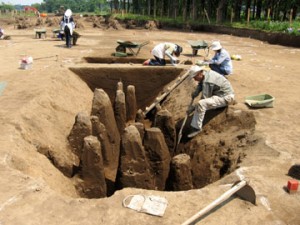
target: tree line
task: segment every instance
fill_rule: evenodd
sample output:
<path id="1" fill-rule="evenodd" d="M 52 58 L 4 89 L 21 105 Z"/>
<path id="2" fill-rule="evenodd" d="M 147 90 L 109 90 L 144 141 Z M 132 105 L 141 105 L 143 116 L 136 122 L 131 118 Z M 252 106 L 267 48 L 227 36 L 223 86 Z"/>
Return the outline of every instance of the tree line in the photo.
<path id="1" fill-rule="evenodd" d="M 74 13 L 85 12 L 96 13 L 105 11 L 115 13 L 121 12 L 126 13 L 130 13 L 138 15 L 146 15 L 154 18 L 161 17 L 176 19 L 182 19 L 183 21 L 204 19 L 209 21 L 212 20 L 221 23 L 229 20 L 238 22 L 246 19 L 257 20 L 268 19 L 278 21 L 288 21 L 291 17 L 294 21 L 297 16 L 300 0 L 43 0 L 42 4 L 36 4 L 32 5 L 42 12 L 53 13 L 61 8 L 61 6 L 72 9 Z M 0 9 L 1 9 L 7 6 L 3 3 L 1 4 Z"/>
<path id="2" fill-rule="evenodd" d="M 135 14 L 143 14 L 155 17 L 159 16 L 160 17 L 176 18 L 181 17 L 185 20 L 195 20 L 203 18 L 210 19 L 208 18 L 214 19 L 219 22 L 225 21 L 231 19 L 238 21 L 248 18 L 255 20 L 259 20 L 268 18 L 272 20 L 279 20 L 284 21 L 289 19 L 291 14 L 292 18 L 296 19 L 298 9 L 300 5 L 300 0 L 224 0 L 132 0 L 131 11 Z M 116 6 L 121 4 L 123 10 L 130 11 L 126 6 L 126 0 L 120 1 L 114 0 Z M 129 2 L 127 1 L 127 7 Z"/>

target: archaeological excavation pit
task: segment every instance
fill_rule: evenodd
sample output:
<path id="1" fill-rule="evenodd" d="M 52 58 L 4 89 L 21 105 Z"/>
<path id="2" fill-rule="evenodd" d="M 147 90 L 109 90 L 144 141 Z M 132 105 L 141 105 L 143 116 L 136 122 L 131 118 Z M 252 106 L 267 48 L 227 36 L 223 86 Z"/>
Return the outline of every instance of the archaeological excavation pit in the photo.
<path id="1" fill-rule="evenodd" d="M 98 198 L 110 196 L 117 190 L 127 187 L 166 191 L 178 191 L 199 188 L 211 183 L 234 171 L 246 155 L 247 150 L 257 141 L 254 135 L 255 125 L 255 119 L 252 113 L 236 109 L 234 105 L 229 107 L 208 111 L 204 123 L 203 131 L 193 139 L 187 139 L 187 134 L 191 118 L 188 119 L 183 131 L 182 141 L 177 145 L 177 135 L 185 115 L 186 108 L 190 101 L 190 95 L 194 85 L 193 80 L 186 79 L 166 96 L 151 111 L 147 112 L 147 108 L 182 78 L 186 72 L 187 68 L 173 67 L 146 67 L 137 62 L 133 63 L 124 59 L 119 62 L 114 58 L 111 64 L 108 58 L 104 63 L 91 58 L 85 63 L 69 68 L 85 82 L 94 94 L 90 112 L 79 112 L 74 117 L 74 124 L 69 134 L 66 134 L 70 147 L 69 151 L 77 158 L 77 164 L 73 166 L 72 172 L 67 175 L 74 180 L 74 184 L 80 196 L 88 198 Z M 56 163 L 56 168 L 63 168 Z"/>

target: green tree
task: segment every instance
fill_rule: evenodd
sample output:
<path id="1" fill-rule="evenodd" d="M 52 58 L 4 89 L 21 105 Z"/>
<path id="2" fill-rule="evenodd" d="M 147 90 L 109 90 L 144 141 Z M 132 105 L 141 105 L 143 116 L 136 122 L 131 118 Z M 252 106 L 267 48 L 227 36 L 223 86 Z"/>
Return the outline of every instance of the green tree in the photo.
<path id="1" fill-rule="evenodd" d="M 0 10 L 3 11 L 10 11 L 14 10 L 14 7 L 12 5 L 6 4 L 2 2 L 2 4 L 0 6 Z"/>

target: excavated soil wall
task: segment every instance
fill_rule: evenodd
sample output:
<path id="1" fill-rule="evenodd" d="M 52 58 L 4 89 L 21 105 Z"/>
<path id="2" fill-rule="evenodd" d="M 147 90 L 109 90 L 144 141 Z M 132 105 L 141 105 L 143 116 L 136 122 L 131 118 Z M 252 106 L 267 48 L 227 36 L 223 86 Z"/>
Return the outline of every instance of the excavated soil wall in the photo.
<path id="1" fill-rule="evenodd" d="M 177 95 L 186 95 L 186 91 L 192 87 L 192 80 L 187 80 L 180 85 L 163 100 L 153 111 L 150 118 L 138 113 L 138 109 L 143 110 L 154 101 L 178 79 L 184 71 L 182 68 L 168 67 L 144 67 L 139 65 L 130 67 L 121 65 L 127 60 L 89 58 L 85 60 L 94 64 L 84 64 L 69 68 L 87 84 L 94 93 L 93 103 L 91 112 L 83 113 L 79 111 L 75 118 L 75 122 L 70 134 L 67 134 L 73 152 L 78 158 L 77 170 L 73 174 L 76 188 L 82 197 L 93 198 L 103 197 L 112 195 L 116 190 L 128 187 L 132 187 L 156 190 L 177 191 L 203 187 L 234 171 L 246 155 L 247 150 L 256 143 L 257 139 L 254 135 L 256 121 L 252 113 L 242 111 L 232 106 L 208 111 L 205 117 L 203 133 L 190 140 L 186 135 L 189 131 L 190 116 L 185 125 L 181 142 L 177 144 L 177 134 L 182 124 L 182 111 L 186 102 L 178 102 Z M 130 117 L 125 115 L 130 111 L 127 107 L 135 110 Z M 110 61 L 113 64 L 105 64 Z M 101 65 L 102 60 L 106 63 Z"/>
<path id="2" fill-rule="evenodd" d="M 104 89 L 106 93 L 110 96 L 111 102 L 114 102 L 117 83 L 120 81 L 124 84 L 124 87 L 131 85 L 135 86 L 136 92 L 137 93 L 136 97 L 138 109 L 143 108 L 152 103 L 158 94 L 163 90 L 164 86 L 171 82 L 172 80 L 176 79 L 178 75 L 182 72 L 182 69 L 173 67 L 164 68 L 156 67 L 126 67 L 121 67 L 113 65 L 98 65 L 95 64 L 91 65 L 82 65 L 75 67 L 69 68 L 74 72 L 90 87 L 93 92 L 96 88 L 100 88 Z M 122 61 L 118 63 L 123 63 L 126 61 L 121 58 L 120 61 Z M 115 59 L 109 59 L 106 61 L 112 61 Z M 94 61 L 98 59 L 96 59 L 89 61 Z M 133 59 L 129 59 L 130 61 Z"/>
<path id="3" fill-rule="evenodd" d="M 256 30 L 241 28 L 233 28 L 221 26 L 216 26 L 201 25 L 197 26 L 191 26 L 191 29 L 195 31 L 199 31 L 215 33 L 227 34 L 242 37 L 247 37 L 267 42 L 271 44 L 276 44 L 285 46 L 296 47 L 300 47 L 300 36 L 291 35 L 283 33 L 274 33 Z"/>

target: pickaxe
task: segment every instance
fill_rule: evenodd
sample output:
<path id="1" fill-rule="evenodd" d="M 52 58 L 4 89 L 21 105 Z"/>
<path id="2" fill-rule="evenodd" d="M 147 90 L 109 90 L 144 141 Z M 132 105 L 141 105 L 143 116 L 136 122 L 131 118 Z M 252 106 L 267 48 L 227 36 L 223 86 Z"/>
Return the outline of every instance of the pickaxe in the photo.
<path id="1" fill-rule="evenodd" d="M 255 206 L 256 202 L 256 196 L 254 190 L 249 186 L 247 181 L 243 180 L 236 182 L 232 187 L 232 188 L 227 191 L 222 195 L 214 201 L 207 206 L 191 217 L 183 223 L 180 225 L 188 225 L 195 224 L 197 219 L 198 219 L 205 214 L 218 205 L 219 205 L 229 198 L 234 194 L 238 196 L 242 199 L 250 202 L 254 204 Z"/>

